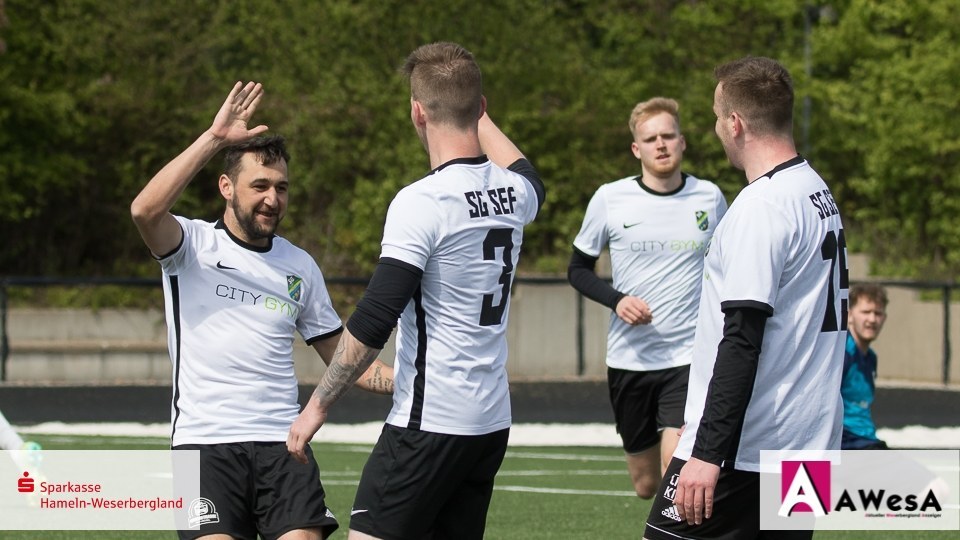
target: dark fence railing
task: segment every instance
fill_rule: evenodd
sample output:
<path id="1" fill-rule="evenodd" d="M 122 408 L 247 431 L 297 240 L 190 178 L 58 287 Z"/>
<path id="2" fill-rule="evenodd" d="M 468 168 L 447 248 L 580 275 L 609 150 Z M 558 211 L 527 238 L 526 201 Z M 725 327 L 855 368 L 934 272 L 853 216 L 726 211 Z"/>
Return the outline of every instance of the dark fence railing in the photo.
<path id="1" fill-rule="evenodd" d="M 7 380 L 7 363 L 10 353 L 8 334 L 8 303 L 9 289 L 14 287 L 37 288 L 70 286 L 75 287 L 112 286 L 161 288 L 160 278 L 136 278 L 84 277 L 59 278 L 43 277 L 0 277 L 0 382 Z M 950 338 L 951 312 L 951 300 L 953 292 L 960 284 L 952 282 L 934 282 L 899 280 L 879 280 L 870 282 L 891 287 L 897 287 L 921 291 L 940 291 L 942 306 L 942 381 L 945 386 L 949 383 L 952 354 L 952 346 Z M 584 375 L 586 366 L 585 351 L 585 300 L 580 294 L 576 296 L 577 367 L 577 375 Z M 568 283 L 564 277 L 525 277 L 517 276 L 513 285 L 555 285 Z M 369 282 L 369 277 L 332 277 L 324 279 L 328 286 L 344 285 L 364 286 Z"/>

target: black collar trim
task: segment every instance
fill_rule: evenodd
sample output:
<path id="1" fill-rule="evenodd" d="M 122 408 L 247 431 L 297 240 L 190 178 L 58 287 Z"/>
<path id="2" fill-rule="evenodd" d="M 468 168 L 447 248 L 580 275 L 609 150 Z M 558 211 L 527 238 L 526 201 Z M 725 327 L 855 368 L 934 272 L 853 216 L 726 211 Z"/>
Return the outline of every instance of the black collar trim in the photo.
<path id="1" fill-rule="evenodd" d="M 430 172 L 428 176 L 433 174 L 449 166 L 458 164 L 473 165 L 479 165 L 483 164 L 489 160 L 485 154 L 474 157 L 466 157 L 456 158 L 442 164 Z"/>
<path id="2" fill-rule="evenodd" d="M 640 188 L 652 195 L 665 197 L 674 195 L 682 191 L 685 187 L 689 174 L 681 172 L 681 183 L 677 188 L 668 192 L 659 192 L 652 189 L 642 182 L 642 175 L 638 175 L 635 179 Z"/>
<path id="3" fill-rule="evenodd" d="M 232 241 L 241 247 L 248 250 L 261 253 L 269 252 L 272 248 L 273 239 L 274 235 L 269 238 L 266 246 L 258 246 L 245 242 L 233 234 L 225 225 L 222 219 L 219 219 L 215 224 L 215 229 L 222 229 Z"/>
<path id="4" fill-rule="evenodd" d="M 802 163 L 806 160 L 799 154 L 797 156 L 789 160 L 778 165 L 768 172 L 764 174 L 757 178 L 758 181 L 761 178 L 766 177 L 771 178 L 778 172 Z"/>

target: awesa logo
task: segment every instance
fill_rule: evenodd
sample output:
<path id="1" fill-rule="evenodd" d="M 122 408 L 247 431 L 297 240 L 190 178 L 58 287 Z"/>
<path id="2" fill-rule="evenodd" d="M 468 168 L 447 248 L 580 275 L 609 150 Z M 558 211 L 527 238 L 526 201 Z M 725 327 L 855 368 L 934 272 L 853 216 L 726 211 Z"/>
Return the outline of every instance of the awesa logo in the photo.
<path id="1" fill-rule="evenodd" d="M 831 509 L 831 476 L 830 472 L 831 461 L 783 461 L 781 467 L 781 504 L 777 515 L 787 517 L 800 512 L 811 512 L 818 517 L 822 517 L 831 512 L 915 512 L 942 511 L 942 506 L 933 488 L 927 487 L 925 493 L 903 493 L 898 490 L 882 489 L 857 489 L 851 494 L 852 489 L 843 489 Z"/>

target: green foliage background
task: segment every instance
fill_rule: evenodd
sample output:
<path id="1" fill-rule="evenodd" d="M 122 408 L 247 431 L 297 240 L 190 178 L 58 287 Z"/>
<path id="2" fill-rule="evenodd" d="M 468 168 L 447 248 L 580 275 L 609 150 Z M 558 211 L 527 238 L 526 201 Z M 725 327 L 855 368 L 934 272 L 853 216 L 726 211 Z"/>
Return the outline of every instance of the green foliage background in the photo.
<path id="1" fill-rule="evenodd" d="M 312 252 L 328 275 L 363 274 L 375 265 L 385 211 L 395 192 L 427 171 L 428 161 L 409 123 L 408 91 L 396 68 L 416 45 L 437 40 L 458 41 L 476 54 L 483 70 L 490 114 L 538 167 L 549 188 L 547 206 L 526 234 L 521 274 L 562 272 L 589 198 L 598 185 L 639 171 L 629 149 L 628 115 L 635 102 L 660 94 L 679 99 L 688 146 L 685 169 L 718 182 L 731 201 L 746 180 L 730 167 L 713 132 L 712 69 L 718 63 L 748 54 L 776 57 L 791 69 L 797 90 L 797 142 L 831 186 L 844 213 L 851 249 L 871 253 L 880 271 L 892 276 L 952 279 L 960 266 L 960 230 L 954 218 L 960 210 L 960 131 L 957 83 L 960 79 L 960 13 L 953 0 L 839 0 L 819 3 L 796 0 L 493 0 L 487 1 L 195 0 L 0 0 L 0 275 L 85 276 L 151 276 L 159 274 L 129 219 L 128 204 L 150 177 L 205 129 L 235 80 L 263 81 L 267 94 L 256 119 L 289 138 L 293 199 L 281 233 Z M 221 163 L 213 161 L 188 189 L 174 212 L 214 220 L 223 208 L 214 182 Z M 804 101 L 809 102 L 809 137 L 803 135 Z"/>

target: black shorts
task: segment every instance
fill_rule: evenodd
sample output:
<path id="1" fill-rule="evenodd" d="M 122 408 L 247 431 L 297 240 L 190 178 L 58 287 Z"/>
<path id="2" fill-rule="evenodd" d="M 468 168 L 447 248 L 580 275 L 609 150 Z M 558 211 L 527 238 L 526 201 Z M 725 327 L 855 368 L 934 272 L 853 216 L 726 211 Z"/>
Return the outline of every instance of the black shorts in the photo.
<path id="1" fill-rule="evenodd" d="M 722 468 L 714 494 L 713 510 L 710 519 L 704 519 L 701 525 L 688 525 L 685 520 L 681 521 L 673 502 L 678 476 L 686 461 L 673 457 L 662 479 L 648 517 L 644 538 L 651 540 L 698 540 L 702 539 L 723 540 L 810 540 L 814 531 L 760 531 L 760 473 Z"/>
<path id="2" fill-rule="evenodd" d="M 622 439 L 625 452 L 635 454 L 655 446 L 660 442 L 660 432 L 665 428 L 680 428 L 683 424 L 683 420 L 689 374 L 689 365 L 653 371 L 632 371 L 613 368 L 608 368 L 608 379 L 609 395 L 616 423 L 616 428 Z"/>
<path id="3" fill-rule="evenodd" d="M 386 424 L 364 468 L 351 512 L 350 529 L 387 540 L 431 538 L 435 540 L 450 539 L 483 539 L 486 518 L 496 475 L 506 452 L 509 429 L 478 436 L 447 435 L 406 429 Z"/>
<path id="4" fill-rule="evenodd" d="M 218 533 L 231 535 L 235 538 L 256 540 L 258 534 L 265 540 L 273 540 L 291 530 L 320 527 L 326 538 L 339 527 L 337 520 L 325 505 L 325 493 L 320 481 L 318 467 L 309 446 L 306 451 L 309 463 L 304 465 L 294 460 L 287 450 L 285 442 L 243 442 L 211 445 L 178 445 L 173 450 L 200 450 L 200 500 L 191 502 L 190 517 L 195 518 L 201 523 L 199 529 L 177 531 L 181 539 L 192 539 L 205 535 Z"/>

